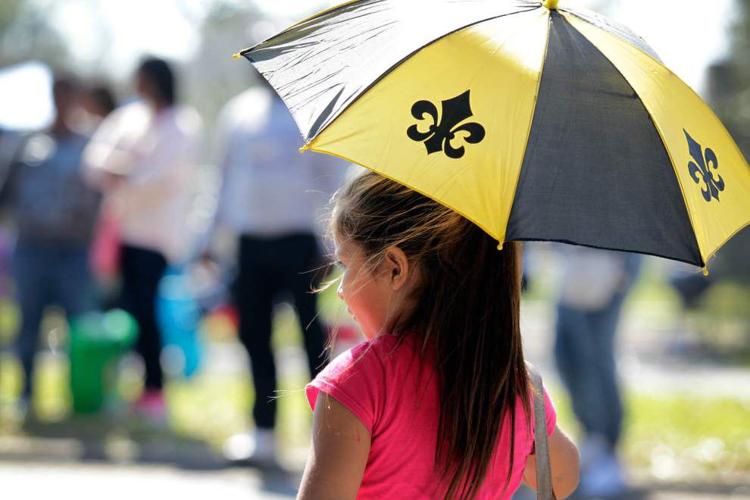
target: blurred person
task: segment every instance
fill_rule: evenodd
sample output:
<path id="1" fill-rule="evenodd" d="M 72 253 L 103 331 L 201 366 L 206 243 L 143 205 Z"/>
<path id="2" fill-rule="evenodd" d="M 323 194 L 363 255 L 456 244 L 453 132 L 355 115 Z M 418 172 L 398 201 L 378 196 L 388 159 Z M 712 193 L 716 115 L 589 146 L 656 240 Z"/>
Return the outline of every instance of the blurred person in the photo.
<path id="1" fill-rule="evenodd" d="M 214 228 L 225 228 L 238 237 L 238 274 L 234 287 L 234 301 L 239 313 L 239 338 L 249 355 L 255 394 L 253 412 L 255 431 L 235 436 L 226 443 L 225 452 L 229 460 L 260 465 L 276 465 L 277 449 L 274 432 L 277 409 L 277 371 L 271 344 L 273 307 L 276 301 L 289 300 L 296 310 L 303 333 L 308 366 L 311 376 L 316 375 L 325 364 L 324 353 L 326 335 L 317 314 L 315 289 L 319 282 L 314 271 L 323 263 L 317 220 L 331 195 L 343 180 L 347 165 L 340 160 L 314 153 L 300 154 L 298 150 L 300 139 L 298 130 L 286 107 L 271 88 L 263 83 L 240 94 L 227 103 L 220 116 L 221 172 L 222 179 L 220 197 Z"/>
<path id="2" fill-rule="evenodd" d="M 106 83 L 97 81 L 89 85 L 85 90 L 82 100 L 82 106 L 87 115 L 91 126 L 95 128 L 111 113 L 117 108 L 117 102 L 114 94 Z"/>
<path id="3" fill-rule="evenodd" d="M 92 271 L 98 286 L 98 293 L 102 309 L 110 309 L 116 307 L 119 298 L 118 279 L 119 241 L 117 233 L 117 224 L 113 206 L 105 201 L 101 207 L 93 238 L 90 258 Z M 118 106 L 115 96 L 109 85 L 102 81 L 89 82 L 83 93 L 82 100 L 83 115 L 81 119 L 83 127 L 94 132 L 101 124 Z"/>
<path id="4" fill-rule="evenodd" d="M 682 307 L 687 310 L 692 310 L 696 309 L 708 290 L 715 281 L 711 276 L 705 276 L 701 273 L 696 272 L 695 267 L 681 263 L 674 263 L 669 270 L 668 278 L 668 282 L 678 296 Z"/>
<path id="5" fill-rule="evenodd" d="M 18 154 L 22 141 L 23 134 L 0 126 L 0 194 L 10 173 L 11 167 Z M 2 216 L 2 212 L 0 212 L 0 301 L 9 297 L 11 290 L 11 265 L 10 265 L 13 241 L 13 237 Z M 0 340 L 6 337 L 5 332 L 0 331 Z"/>
<path id="6" fill-rule="evenodd" d="M 6 179 L 10 171 L 10 167 L 17 155 L 22 141 L 22 134 L 18 132 L 0 126 L 0 186 L 4 185 Z"/>
<path id="7" fill-rule="evenodd" d="M 135 317 L 140 331 L 135 350 L 143 357 L 145 368 L 144 391 L 134 407 L 147 417 L 160 421 L 167 415 L 162 391 L 164 380 L 160 359 L 162 340 L 156 317 L 155 303 L 158 285 L 168 265 L 181 263 L 188 255 L 190 242 L 185 219 L 191 202 L 195 157 L 202 126 L 200 118 L 194 109 L 178 105 L 176 77 L 170 65 L 164 60 L 150 57 L 142 61 L 135 73 L 135 88 L 140 100 L 116 109 L 102 122 L 85 153 L 87 177 L 92 184 L 102 189 L 116 219 L 120 242 L 119 267 L 121 278 L 120 306 Z"/>
<path id="8" fill-rule="evenodd" d="M 16 345 L 24 375 L 20 403 L 22 410 L 28 409 L 33 390 L 33 368 L 41 321 L 45 308 L 53 304 L 61 306 L 69 318 L 95 309 L 95 302 L 88 262 L 88 252 L 100 200 L 100 194 L 86 186 L 82 177 L 82 157 L 88 138 L 72 130 L 70 120 L 79 105 L 80 86 L 71 76 L 59 75 L 54 79 L 52 92 L 55 109 L 55 117 L 49 129 L 29 134 L 22 142 L 14 159 L 11 163 L 0 197 L 3 205 L 9 208 L 11 222 L 18 235 L 13 255 L 12 268 L 21 315 L 21 326 Z"/>
<path id="9" fill-rule="evenodd" d="M 624 492 L 627 488 L 623 470 L 617 455 L 617 449 L 621 435 L 623 415 L 623 403 L 616 370 L 615 337 L 621 315 L 622 305 L 638 274 L 641 261 L 640 255 L 579 247 L 565 247 L 561 290 L 557 305 L 556 335 L 554 353 L 559 373 L 571 399 L 573 411 L 582 428 L 583 434 L 580 446 L 582 474 L 579 492 L 587 496 L 609 496 Z"/>
<path id="10" fill-rule="evenodd" d="M 90 80 L 81 84 L 79 104 L 77 111 L 71 118 L 71 122 L 74 129 L 82 133 L 90 135 L 94 133 L 105 117 L 109 115 L 117 106 L 117 102 L 113 93 L 109 86 L 103 81 L 99 80 Z"/>

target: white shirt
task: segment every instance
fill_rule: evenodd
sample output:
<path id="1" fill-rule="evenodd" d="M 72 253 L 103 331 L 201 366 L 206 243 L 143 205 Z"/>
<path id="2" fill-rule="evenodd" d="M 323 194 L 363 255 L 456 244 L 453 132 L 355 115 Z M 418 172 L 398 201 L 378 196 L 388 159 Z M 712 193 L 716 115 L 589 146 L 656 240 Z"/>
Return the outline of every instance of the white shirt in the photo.
<path id="1" fill-rule="evenodd" d="M 227 227 L 237 234 L 273 237 L 296 233 L 316 233 L 324 217 L 323 210 L 333 193 L 341 184 L 346 174 L 347 163 L 331 156 L 310 152 L 300 153 L 298 149 L 302 144 L 300 133 L 285 105 L 266 88 L 256 86 L 231 99 L 220 115 L 222 186 L 217 216 L 218 224 Z"/>
<path id="2" fill-rule="evenodd" d="M 84 154 L 86 177 L 95 184 L 102 185 L 103 173 L 112 173 L 124 176 L 122 182 L 109 192 L 108 200 L 118 221 L 121 241 L 127 245 L 159 251 L 171 262 L 178 262 L 187 257 L 189 252 L 190 238 L 186 223 L 191 204 L 195 174 L 195 161 L 202 125 L 197 112 L 190 108 L 171 107 L 155 115 L 145 104 L 138 102 L 121 107 L 106 118 L 94 135 Z"/>

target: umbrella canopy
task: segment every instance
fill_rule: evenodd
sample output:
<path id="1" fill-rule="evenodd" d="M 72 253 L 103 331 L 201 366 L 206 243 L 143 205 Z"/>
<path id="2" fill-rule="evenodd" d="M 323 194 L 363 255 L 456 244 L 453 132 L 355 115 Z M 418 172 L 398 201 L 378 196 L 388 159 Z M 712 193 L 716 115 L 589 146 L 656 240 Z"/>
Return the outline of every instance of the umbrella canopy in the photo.
<path id="1" fill-rule="evenodd" d="M 461 213 L 499 241 L 518 240 L 558 241 L 607 249 L 641 252 L 703 266 L 722 244 L 750 222 L 750 170 L 739 149 L 713 112 L 690 88 L 664 66 L 642 38 L 594 13 L 558 7 L 556 1 L 450 0 L 361 0 L 346 3 L 308 18 L 241 54 L 254 64 L 289 107 L 305 139 L 304 148 L 343 157 L 404 184 Z"/>

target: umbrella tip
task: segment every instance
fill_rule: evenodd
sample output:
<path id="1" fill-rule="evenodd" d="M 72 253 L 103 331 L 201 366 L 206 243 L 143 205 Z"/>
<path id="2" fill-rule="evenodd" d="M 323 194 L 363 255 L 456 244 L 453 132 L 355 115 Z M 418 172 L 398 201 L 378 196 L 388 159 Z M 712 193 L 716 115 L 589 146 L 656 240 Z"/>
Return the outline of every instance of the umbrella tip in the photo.
<path id="1" fill-rule="evenodd" d="M 231 57 L 233 58 L 231 59 L 238 59 L 242 58 L 242 54 L 239 52 L 235 52 L 237 53 L 233 53 Z"/>
<path id="2" fill-rule="evenodd" d="M 543 6 L 550 10 L 557 10 L 558 0 L 543 0 L 542 5 L 543 3 Z"/>
<path id="3" fill-rule="evenodd" d="M 709 271 L 706 265 L 702 270 L 703 276 L 708 277 L 709 275 Z"/>

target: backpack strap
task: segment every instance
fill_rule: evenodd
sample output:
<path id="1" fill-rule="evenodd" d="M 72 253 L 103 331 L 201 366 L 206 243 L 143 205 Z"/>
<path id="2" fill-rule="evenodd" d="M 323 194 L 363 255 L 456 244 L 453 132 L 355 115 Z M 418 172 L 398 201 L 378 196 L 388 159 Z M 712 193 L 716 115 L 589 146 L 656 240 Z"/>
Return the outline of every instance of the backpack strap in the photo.
<path id="1" fill-rule="evenodd" d="M 552 486 L 550 461 L 546 428 L 546 415 L 542 377 L 534 367 L 528 364 L 528 372 L 532 382 L 534 390 L 534 410 L 535 428 L 534 433 L 536 465 L 537 500 L 556 500 Z"/>

